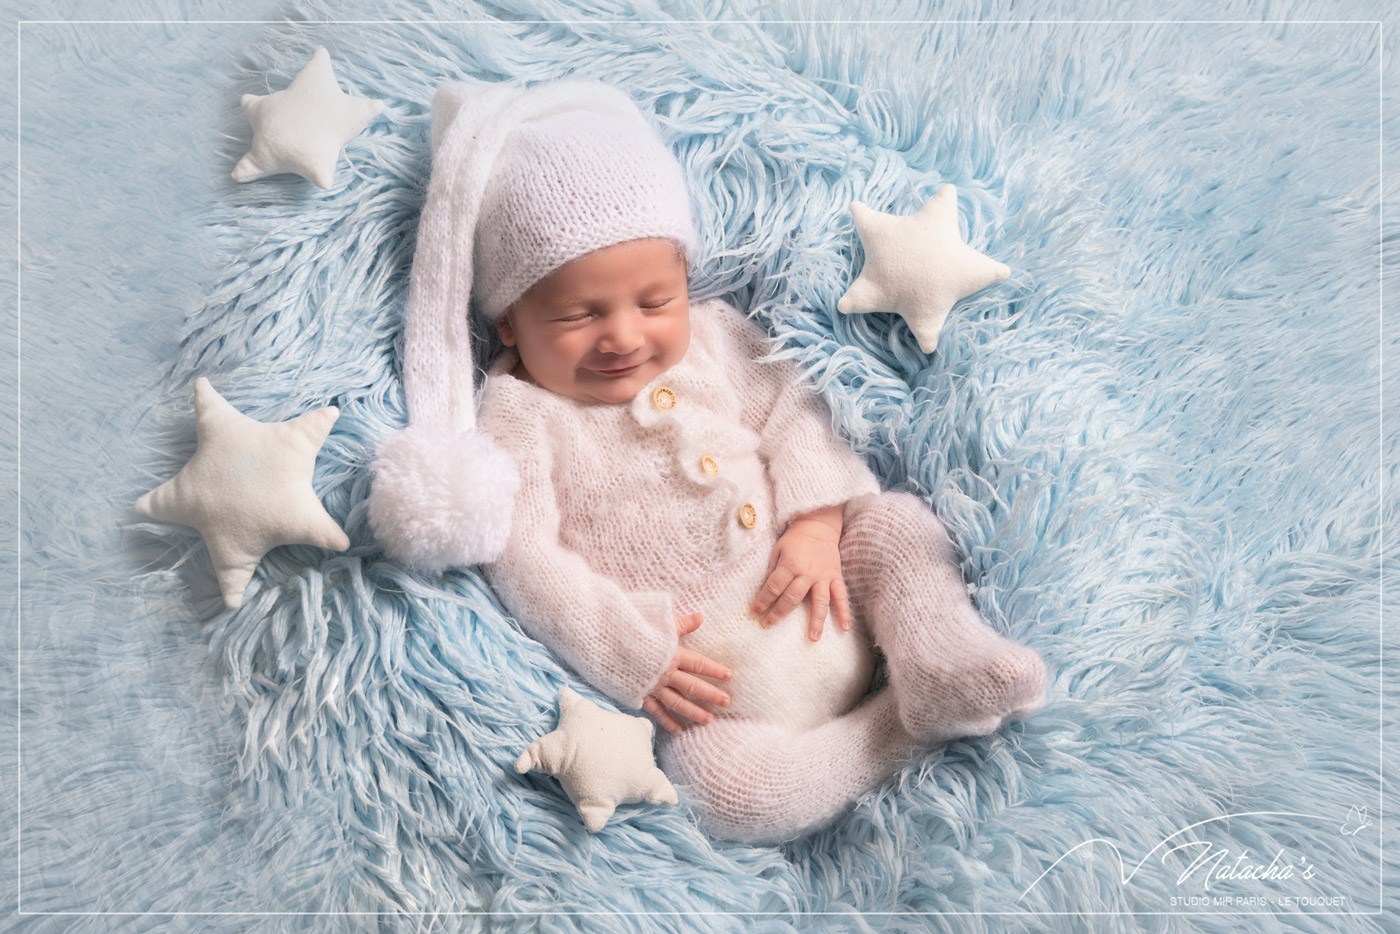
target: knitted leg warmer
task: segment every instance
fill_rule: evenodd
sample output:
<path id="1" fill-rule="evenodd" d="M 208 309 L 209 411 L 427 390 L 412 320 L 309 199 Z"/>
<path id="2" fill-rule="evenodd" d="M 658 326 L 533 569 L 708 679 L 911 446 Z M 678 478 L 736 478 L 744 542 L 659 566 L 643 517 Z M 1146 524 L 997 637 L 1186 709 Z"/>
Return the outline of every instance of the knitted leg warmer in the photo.
<path id="1" fill-rule="evenodd" d="M 867 698 L 851 712 L 797 734 L 761 721 L 719 718 L 707 725 L 687 727 L 680 735 L 662 734 L 657 761 L 671 780 L 684 786 L 682 791 L 707 833 L 720 839 L 767 846 L 796 839 L 833 820 L 863 794 L 895 772 L 917 748 L 900 726 L 892 692 L 886 688 Z"/>
<path id="2" fill-rule="evenodd" d="M 903 729 L 921 744 L 932 745 L 962 737 L 992 734 L 1007 717 L 1028 715 L 1045 704 L 1046 671 L 1036 651 L 1006 639 L 986 624 L 970 600 L 954 549 L 944 526 L 921 500 L 908 493 L 887 492 L 873 499 L 845 522 L 841 543 L 843 574 L 850 594 L 853 614 L 867 625 L 876 644 L 883 650 Z"/>

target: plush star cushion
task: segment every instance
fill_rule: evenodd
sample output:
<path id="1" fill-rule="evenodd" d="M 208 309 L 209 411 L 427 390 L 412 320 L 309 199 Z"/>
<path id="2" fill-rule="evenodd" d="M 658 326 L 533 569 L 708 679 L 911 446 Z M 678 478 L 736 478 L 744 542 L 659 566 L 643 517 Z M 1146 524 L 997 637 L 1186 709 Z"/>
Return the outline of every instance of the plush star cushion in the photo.
<path id="1" fill-rule="evenodd" d="M 958 227 L 956 187 L 948 183 L 913 216 L 895 216 L 879 212 L 858 201 L 851 203 L 852 214 L 867 256 L 861 273 L 836 305 L 843 314 L 894 310 L 905 319 L 925 354 L 934 352 L 945 319 L 956 301 L 1009 276 L 1010 268 L 973 249 L 964 241 Z"/>
<path id="2" fill-rule="evenodd" d="M 338 551 L 349 548 L 348 536 L 323 507 L 311 484 L 315 459 L 339 413 L 334 405 L 279 423 L 262 423 L 239 412 L 214 389 L 208 378 L 200 377 L 195 384 L 197 451 L 175 477 L 139 498 L 134 508 L 151 518 L 193 526 L 199 530 L 209 551 L 227 608 L 240 606 L 245 589 L 264 553 L 282 544 L 309 544 Z"/>
<path id="3" fill-rule="evenodd" d="M 384 101 L 348 96 L 341 91 L 334 76 L 329 53 L 324 47 L 317 47 L 310 61 L 284 90 L 267 95 L 244 94 L 241 104 L 254 130 L 252 148 L 238 163 L 231 176 L 237 181 L 245 182 L 280 173 L 292 172 L 304 176 L 324 190 L 330 187 L 342 147 L 384 109 Z"/>
<path id="4" fill-rule="evenodd" d="M 534 741 L 514 762 L 518 773 L 539 770 L 557 776 L 590 832 L 600 831 L 619 804 L 641 801 L 657 804 L 675 804 L 679 800 L 675 789 L 655 763 L 652 750 L 653 724 L 649 719 L 604 710 L 566 686 L 559 690 L 560 715 L 558 729 Z"/>

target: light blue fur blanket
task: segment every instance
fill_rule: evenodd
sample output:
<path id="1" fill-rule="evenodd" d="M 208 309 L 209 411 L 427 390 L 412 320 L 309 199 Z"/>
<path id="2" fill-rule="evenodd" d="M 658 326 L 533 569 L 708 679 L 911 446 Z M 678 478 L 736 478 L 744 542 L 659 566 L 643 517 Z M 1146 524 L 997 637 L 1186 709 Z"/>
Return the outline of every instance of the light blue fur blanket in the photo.
<path id="1" fill-rule="evenodd" d="M 1382 620 L 1382 574 L 1395 579 L 1395 198 L 1396 24 L 1383 4 L 849 4 L 704 0 L 307 3 L 70 3 L 8 7 L 17 19 L 267 20 L 263 23 L 30 23 L 7 30 L 16 91 L 1 129 L 19 261 L 1 270 L 17 326 L 9 331 L 6 542 L 15 558 L 3 661 L 4 887 L 10 929 L 29 931 L 1397 931 L 1395 848 L 1381 849 L 1382 816 L 1396 815 L 1394 738 L 1396 619 Z M 626 805 L 599 835 L 587 833 L 555 779 L 510 768 L 520 749 L 554 725 L 561 683 L 603 700 L 519 630 L 475 572 L 425 578 L 384 560 L 365 521 L 373 446 L 406 420 L 397 356 L 415 228 L 428 177 L 428 105 L 444 80 L 547 80 L 572 74 L 620 84 L 663 125 L 690 175 L 704 244 L 694 288 L 751 310 L 830 403 L 838 427 L 885 481 L 925 496 L 950 527 L 990 624 L 1041 652 L 1054 672 L 1050 706 L 1026 722 L 922 755 L 830 828 L 780 849 L 717 844 L 698 831 L 685 806 Z M 205 547 L 193 529 L 140 520 L 130 506 L 194 453 L 193 382 L 200 375 L 251 417 L 280 421 L 330 403 L 343 411 L 316 464 L 315 489 L 354 543 L 347 553 L 283 546 L 266 555 L 240 609 L 223 611 Z M 834 306 L 864 261 L 849 202 L 910 214 L 944 184 L 956 184 L 968 242 L 1013 268 L 1012 277 L 956 305 L 932 356 L 893 315 L 840 316 Z M 289 175 L 238 186 L 227 177 L 252 137 L 238 98 L 282 89 L 319 44 L 329 48 L 342 88 L 389 106 L 347 149 L 329 192 Z"/>

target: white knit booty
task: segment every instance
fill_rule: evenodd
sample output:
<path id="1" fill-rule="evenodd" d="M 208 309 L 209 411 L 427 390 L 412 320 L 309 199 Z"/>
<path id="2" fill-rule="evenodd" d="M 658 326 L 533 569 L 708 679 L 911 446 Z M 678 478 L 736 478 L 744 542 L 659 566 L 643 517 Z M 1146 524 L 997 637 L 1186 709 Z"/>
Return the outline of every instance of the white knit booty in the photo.
<path id="1" fill-rule="evenodd" d="M 1007 718 L 1027 716 L 1044 706 L 1047 675 L 1043 662 L 1034 650 L 1010 641 L 988 626 L 971 602 L 952 544 L 941 522 L 920 499 L 906 493 L 885 493 L 874 499 L 847 522 L 841 542 L 843 569 L 857 616 L 866 621 L 877 645 L 883 650 L 902 725 L 911 738 L 923 746 L 995 732 Z"/>
<path id="2" fill-rule="evenodd" d="M 1008 718 L 1028 716 L 1044 706 L 1047 675 L 1043 662 L 1034 650 L 1005 640 L 988 628 L 990 640 L 979 634 L 965 633 L 962 643 L 934 647 L 933 654 L 889 660 L 891 685 L 895 692 L 901 722 L 909 736 L 922 745 L 932 745 L 968 736 L 993 734 Z M 929 642 L 936 645 L 942 626 L 935 622 L 929 626 Z"/>

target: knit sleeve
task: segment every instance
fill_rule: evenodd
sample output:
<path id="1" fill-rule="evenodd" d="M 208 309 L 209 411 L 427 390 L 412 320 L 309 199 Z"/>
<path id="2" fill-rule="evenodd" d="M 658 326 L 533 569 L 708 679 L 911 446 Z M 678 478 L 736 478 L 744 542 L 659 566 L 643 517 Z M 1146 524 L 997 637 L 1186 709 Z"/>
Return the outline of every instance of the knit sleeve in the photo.
<path id="1" fill-rule="evenodd" d="M 486 579 L 526 632 L 545 646 L 595 688 L 619 703 L 637 709 L 668 667 L 679 642 L 671 596 L 662 592 L 626 592 L 611 580 L 595 572 L 581 555 L 561 544 L 559 511 L 552 481 L 553 445 L 549 432 L 539 419 L 518 416 L 493 420 L 483 406 L 481 425 L 517 460 L 521 483 L 513 508 L 511 532 L 504 551 L 496 561 L 484 568 Z"/>
<path id="2" fill-rule="evenodd" d="M 782 529 L 795 517 L 823 507 L 845 504 L 855 499 L 880 493 L 878 480 L 862 458 L 835 433 L 829 409 L 813 387 L 804 382 L 797 368 L 790 361 L 759 361 L 768 351 L 764 330 L 727 304 L 716 302 L 721 348 L 732 379 L 745 401 L 745 419 L 761 436 L 759 452 L 766 464 L 773 490 L 777 524 Z"/>

